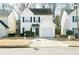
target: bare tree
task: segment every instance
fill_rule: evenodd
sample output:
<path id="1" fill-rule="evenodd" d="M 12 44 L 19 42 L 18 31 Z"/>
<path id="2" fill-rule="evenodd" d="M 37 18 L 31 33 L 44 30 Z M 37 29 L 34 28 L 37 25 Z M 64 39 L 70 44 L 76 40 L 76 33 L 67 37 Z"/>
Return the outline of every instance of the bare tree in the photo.
<path id="1" fill-rule="evenodd" d="M 53 18 L 55 18 L 56 6 L 57 8 L 56 4 L 57 5 L 56 3 L 50 3 L 48 4 L 50 9 L 51 9 L 53 16 Z"/>
<path id="2" fill-rule="evenodd" d="M 55 17 L 55 13 L 56 7 L 56 3 L 53 3 L 53 19 Z"/>
<path id="3" fill-rule="evenodd" d="M 41 3 L 42 8 L 46 8 L 46 3 Z"/>
<path id="4" fill-rule="evenodd" d="M 27 6 L 28 8 L 29 3 L 22 3 L 18 4 L 15 4 L 14 9 L 17 13 L 21 13 Z M 15 9 L 15 7 L 16 7 L 16 8 Z"/>

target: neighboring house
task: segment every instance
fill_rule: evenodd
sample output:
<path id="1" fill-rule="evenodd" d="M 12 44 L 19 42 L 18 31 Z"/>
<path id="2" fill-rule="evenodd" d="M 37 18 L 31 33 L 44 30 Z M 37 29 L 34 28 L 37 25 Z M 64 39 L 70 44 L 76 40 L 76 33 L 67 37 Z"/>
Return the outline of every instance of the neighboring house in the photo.
<path id="1" fill-rule="evenodd" d="M 9 29 L 8 24 L 8 15 L 11 13 L 8 11 L 4 10 L 0 10 L 0 37 L 7 36 L 8 36 L 8 27 Z"/>
<path id="2" fill-rule="evenodd" d="M 13 10 L 12 10 L 9 15 L 8 17 L 8 21 L 9 31 L 10 34 L 16 34 L 16 20 L 15 15 Z"/>
<path id="3" fill-rule="evenodd" d="M 75 33 L 78 33 L 78 29 L 77 29 L 77 16 L 76 16 L 76 9 L 72 10 L 68 12 L 68 11 L 65 10 L 63 11 L 62 18 L 61 18 L 61 35 L 66 35 L 67 30 L 70 30 L 74 32 L 74 35 Z M 79 15 L 79 8 L 78 8 L 78 15 Z M 78 17 L 79 17 L 79 16 Z M 78 19 L 79 19 L 79 18 Z"/>
<path id="4" fill-rule="evenodd" d="M 30 31 L 30 30 L 35 33 L 35 36 L 44 37 L 55 37 L 55 24 L 53 22 L 53 17 L 52 13 L 50 9 L 33 9 L 27 8 L 19 15 L 21 16 L 20 25 L 20 32 L 21 34 L 25 32 L 26 31 Z"/>
<path id="5" fill-rule="evenodd" d="M 7 36 L 8 36 L 8 28 L 9 28 L 4 22 L 0 20 L 0 37 Z"/>

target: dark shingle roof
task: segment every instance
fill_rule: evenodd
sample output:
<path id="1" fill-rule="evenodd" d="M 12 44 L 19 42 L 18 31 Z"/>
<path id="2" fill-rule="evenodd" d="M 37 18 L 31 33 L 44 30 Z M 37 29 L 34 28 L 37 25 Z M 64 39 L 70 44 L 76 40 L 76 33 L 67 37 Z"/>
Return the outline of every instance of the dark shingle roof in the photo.
<path id="1" fill-rule="evenodd" d="M 0 10 L 0 16 L 7 16 L 11 13 L 9 11 L 5 10 Z"/>
<path id="2" fill-rule="evenodd" d="M 40 8 L 42 9 L 29 9 L 36 15 L 51 15 L 52 14 L 51 9 L 46 9 Z"/>
<path id="3" fill-rule="evenodd" d="M 69 14 L 70 14 L 75 10 L 76 10 L 76 7 L 74 7 L 74 9 L 68 9 L 70 10 L 66 9 L 64 10 Z"/>
<path id="4" fill-rule="evenodd" d="M 4 27 L 9 28 L 4 22 L 0 20 L 0 22 Z"/>
<path id="5" fill-rule="evenodd" d="M 69 10 L 65 10 L 67 13 L 68 14 L 72 13 L 75 9 L 71 9 Z"/>

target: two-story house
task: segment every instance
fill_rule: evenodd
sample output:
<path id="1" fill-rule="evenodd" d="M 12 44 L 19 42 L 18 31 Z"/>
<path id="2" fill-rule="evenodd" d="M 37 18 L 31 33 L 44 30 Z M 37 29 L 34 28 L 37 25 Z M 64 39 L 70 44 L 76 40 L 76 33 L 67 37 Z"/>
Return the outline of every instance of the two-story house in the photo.
<path id="1" fill-rule="evenodd" d="M 55 37 L 55 24 L 53 22 L 53 17 L 52 13 L 50 9 L 33 9 L 27 8 L 19 15 L 21 16 L 20 23 L 20 32 L 21 34 L 25 32 L 26 31 L 30 31 L 30 30 L 35 33 L 35 36 L 44 37 Z"/>
<path id="2" fill-rule="evenodd" d="M 70 30 L 74 32 L 75 33 L 73 34 L 78 33 L 78 26 L 79 26 L 77 22 L 77 20 L 76 9 L 73 10 L 69 12 L 65 10 L 63 12 L 61 20 L 61 35 L 66 35 L 67 30 Z M 79 15 L 79 7 L 78 9 L 78 15 Z M 79 20 L 79 16 L 78 16 L 78 20 Z"/>

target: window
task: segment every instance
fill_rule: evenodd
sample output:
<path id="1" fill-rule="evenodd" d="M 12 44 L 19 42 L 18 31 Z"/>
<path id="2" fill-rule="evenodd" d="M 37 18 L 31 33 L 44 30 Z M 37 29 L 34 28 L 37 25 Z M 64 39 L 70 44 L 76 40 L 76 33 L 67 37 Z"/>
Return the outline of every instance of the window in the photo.
<path id="1" fill-rule="evenodd" d="M 78 28 L 75 28 L 75 33 L 78 33 Z"/>
<path id="2" fill-rule="evenodd" d="M 40 17 L 33 17 L 33 21 L 36 22 L 40 22 Z"/>
<path id="3" fill-rule="evenodd" d="M 24 22 L 30 22 L 30 17 L 25 17 L 24 20 Z"/>
<path id="4" fill-rule="evenodd" d="M 78 17 L 76 16 L 72 16 L 72 20 L 74 21 L 71 22 L 77 22 Z"/>
<path id="5" fill-rule="evenodd" d="M 78 28 L 72 28 L 72 30 L 74 33 L 78 33 Z"/>
<path id="6" fill-rule="evenodd" d="M 78 17 L 76 16 L 74 16 L 74 22 L 77 22 Z"/>
<path id="7" fill-rule="evenodd" d="M 35 22 L 38 22 L 38 17 L 35 17 Z"/>

